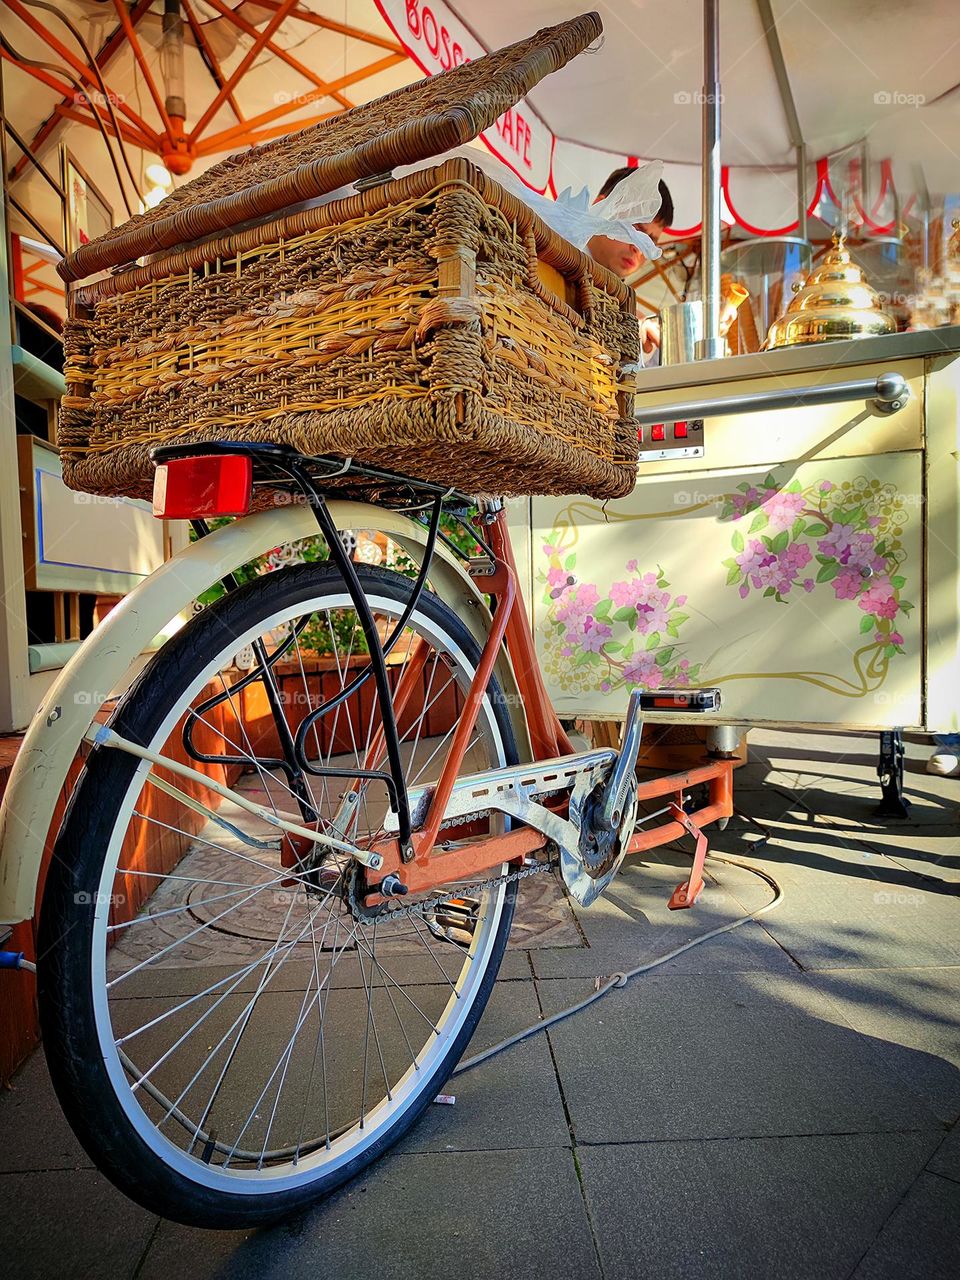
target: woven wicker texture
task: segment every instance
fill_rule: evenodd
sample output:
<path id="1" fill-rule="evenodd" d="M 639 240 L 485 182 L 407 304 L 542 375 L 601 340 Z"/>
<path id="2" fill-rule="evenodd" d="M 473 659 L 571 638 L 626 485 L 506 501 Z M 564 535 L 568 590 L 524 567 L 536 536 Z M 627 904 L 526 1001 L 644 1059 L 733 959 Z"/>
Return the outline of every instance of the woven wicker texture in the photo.
<path id="1" fill-rule="evenodd" d="M 517 493 L 581 492 L 603 497 L 623 495 L 635 482 L 637 440 L 628 367 L 637 359 L 638 336 L 631 292 L 547 228 L 527 207 L 466 161 L 457 160 L 351 197 L 186 249 L 77 291 L 65 335 L 68 393 L 62 402 L 59 438 L 67 484 L 95 492 L 147 495 L 153 475 L 148 451 L 161 442 L 239 438 L 285 442 L 311 454 L 338 454 L 472 492 Z"/>
<path id="2" fill-rule="evenodd" d="M 169 195 L 163 202 L 70 254 L 58 267 L 64 279 L 73 281 L 176 245 L 187 243 L 327 193 L 356 180 L 436 156 L 475 137 L 549 73 L 559 69 L 601 34 L 599 15 L 590 13 L 542 31 L 513 45 L 414 84 L 302 131 L 227 158 Z"/>

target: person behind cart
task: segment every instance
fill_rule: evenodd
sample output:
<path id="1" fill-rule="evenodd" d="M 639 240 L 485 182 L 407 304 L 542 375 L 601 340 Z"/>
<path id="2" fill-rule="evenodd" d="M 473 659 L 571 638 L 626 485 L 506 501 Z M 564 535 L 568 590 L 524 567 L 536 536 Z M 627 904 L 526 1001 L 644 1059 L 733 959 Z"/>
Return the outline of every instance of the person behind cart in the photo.
<path id="1" fill-rule="evenodd" d="M 594 259 L 625 280 L 637 271 L 645 259 L 640 249 L 634 244 L 599 235 L 590 239 L 586 248 Z M 660 208 L 651 221 L 636 223 L 637 229 L 646 233 L 657 245 L 674 219 L 674 206 L 671 194 L 665 182 L 660 179 L 659 188 L 661 199 Z M 643 367 L 659 364 L 660 326 L 655 317 L 645 317 L 639 320 Z M 603 200 L 625 179 L 634 173 L 634 169 L 626 166 L 614 170 L 605 181 L 596 199 Z"/>

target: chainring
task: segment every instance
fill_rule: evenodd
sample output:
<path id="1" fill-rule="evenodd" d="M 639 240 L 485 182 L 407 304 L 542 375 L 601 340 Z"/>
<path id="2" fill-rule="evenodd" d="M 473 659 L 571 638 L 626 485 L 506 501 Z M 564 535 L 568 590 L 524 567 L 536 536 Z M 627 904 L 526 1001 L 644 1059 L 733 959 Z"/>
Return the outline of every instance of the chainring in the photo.
<path id="1" fill-rule="evenodd" d="M 594 821 L 596 812 L 604 797 L 604 786 L 599 786 L 587 797 L 582 810 L 578 852 L 587 875 L 595 881 L 609 876 L 618 867 L 624 856 L 636 824 L 638 802 L 636 780 L 629 784 L 626 801 L 623 807 L 623 819 L 616 831 L 608 831 L 597 828 Z"/>

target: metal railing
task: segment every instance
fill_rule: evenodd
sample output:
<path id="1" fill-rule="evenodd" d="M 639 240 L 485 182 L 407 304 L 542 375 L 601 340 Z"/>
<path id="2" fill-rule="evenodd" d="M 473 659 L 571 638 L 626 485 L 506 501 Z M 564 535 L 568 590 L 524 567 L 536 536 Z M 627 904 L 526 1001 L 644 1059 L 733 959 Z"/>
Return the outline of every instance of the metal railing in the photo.
<path id="1" fill-rule="evenodd" d="M 639 407 L 634 415 L 638 425 L 643 425 L 803 407 L 812 407 L 847 402 L 864 401 L 881 414 L 891 414 L 900 411 L 911 397 L 907 380 L 899 373 L 889 372 L 872 379 L 863 379 L 809 387 L 767 390 Z"/>

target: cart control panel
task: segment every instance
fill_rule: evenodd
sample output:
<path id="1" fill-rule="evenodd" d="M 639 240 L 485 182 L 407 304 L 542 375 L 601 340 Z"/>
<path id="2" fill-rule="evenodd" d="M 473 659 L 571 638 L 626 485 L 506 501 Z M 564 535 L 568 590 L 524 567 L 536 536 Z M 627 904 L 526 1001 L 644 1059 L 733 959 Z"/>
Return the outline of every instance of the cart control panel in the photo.
<path id="1" fill-rule="evenodd" d="M 647 462 L 686 458 L 700 457 L 704 455 L 704 419 L 690 419 L 644 425 L 638 428 L 639 462 Z"/>

